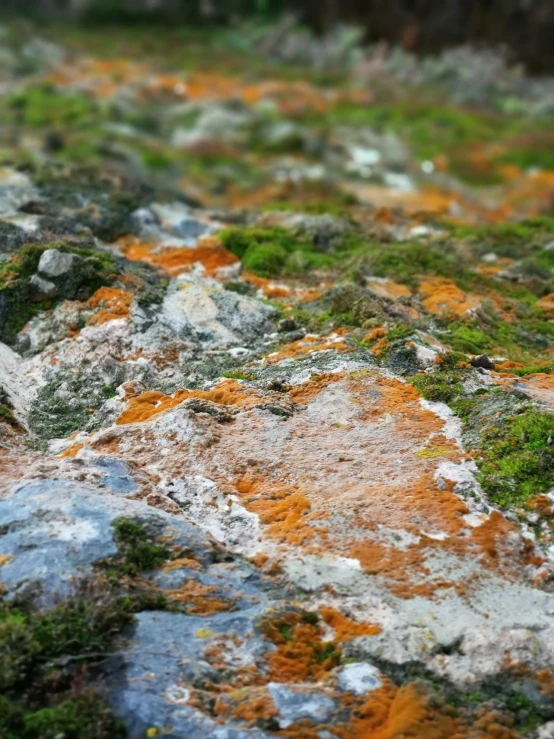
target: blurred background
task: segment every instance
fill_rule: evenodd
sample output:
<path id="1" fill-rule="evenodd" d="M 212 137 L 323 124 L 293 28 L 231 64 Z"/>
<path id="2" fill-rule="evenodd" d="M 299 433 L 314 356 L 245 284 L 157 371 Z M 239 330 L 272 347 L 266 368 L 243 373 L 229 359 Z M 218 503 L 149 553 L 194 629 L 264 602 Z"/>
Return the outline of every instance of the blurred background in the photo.
<path id="1" fill-rule="evenodd" d="M 505 45 L 513 59 L 523 61 L 532 71 L 547 72 L 554 67 L 554 4 L 549 0 L 230 0 L 223 2 L 216 0 L 2 0 L 2 12 L 6 15 L 14 13 L 45 19 L 71 19 L 92 23 L 151 22 L 197 24 L 237 24 L 246 19 L 273 20 L 288 12 L 294 14 L 295 18 L 319 33 L 328 32 L 339 23 L 354 24 L 362 30 L 364 40 L 369 42 L 384 41 L 420 52 L 436 52 L 452 45 L 467 43 Z"/>
<path id="2" fill-rule="evenodd" d="M 554 198 L 554 4 L 544 0 L 258 0 L 2 0 L 0 24 L 0 161 L 16 168 L 40 168 L 48 164 L 100 167 L 103 173 L 122 170 L 135 182 L 169 189 L 208 207 L 242 208 L 307 207 L 322 211 L 402 207 L 408 214 L 426 213 L 463 222 L 498 221 L 552 214 Z"/>

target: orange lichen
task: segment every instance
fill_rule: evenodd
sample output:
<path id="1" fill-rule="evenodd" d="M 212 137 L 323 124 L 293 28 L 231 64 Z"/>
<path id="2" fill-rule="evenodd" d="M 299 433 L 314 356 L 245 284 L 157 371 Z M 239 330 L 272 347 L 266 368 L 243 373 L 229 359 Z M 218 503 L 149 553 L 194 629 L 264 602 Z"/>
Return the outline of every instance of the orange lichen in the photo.
<path id="1" fill-rule="evenodd" d="M 537 301 L 536 306 L 537 307 L 547 312 L 552 313 L 554 312 L 554 293 L 550 293 Z"/>
<path id="2" fill-rule="evenodd" d="M 187 568 L 194 569 L 200 569 L 201 567 L 200 563 L 196 560 L 188 558 L 179 558 L 167 562 L 163 564 L 162 568 L 164 572 L 169 572 L 175 569 Z"/>
<path id="3" fill-rule="evenodd" d="M 130 398 L 126 408 L 116 420 L 116 424 L 120 425 L 132 423 L 139 423 L 148 420 L 154 416 L 176 407 L 189 398 L 196 398 L 210 401 L 223 405 L 254 405 L 259 401 L 259 397 L 255 392 L 244 387 L 234 380 L 224 380 L 213 389 L 208 391 L 197 390 L 191 391 L 186 389 L 178 390 L 172 396 L 168 396 L 160 391 L 147 391 Z"/>
<path id="4" fill-rule="evenodd" d="M 367 278 L 366 283 L 367 287 L 376 295 L 383 298 L 394 300 L 403 297 L 409 297 L 411 293 L 410 289 L 406 286 L 391 280 L 382 280 Z"/>
<path id="5" fill-rule="evenodd" d="M 364 341 L 370 343 L 382 338 L 386 336 L 388 332 L 388 328 L 381 326 L 373 329 L 368 332 L 364 337 Z"/>
<path id="6" fill-rule="evenodd" d="M 497 370 L 507 370 L 511 369 L 522 368 L 525 366 L 524 364 L 512 361 L 506 361 L 504 362 L 496 365 Z"/>
<path id="7" fill-rule="evenodd" d="M 114 319 L 125 318 L 129 316 L 133 296 L 129 291 L 119 288 L 105 287 L 101 287 L 90 297 L 86 304 L 90 308 L 102 307 L 102 310 L 92 316 L 88 321 L 89 325 L 100 325 Z"/>
<path id="8" fill-rule="evenodd" d="M 474 296 L 468 295 L 458 288 L 455 283 L 450 280 L 436 277 L 423 280 L 419 289 L 424 307 L 431 313 L 437 313 L 450 312 L 459 315 L 465 314 L 479 304 L 479 300 Z"/>
<path id="9" fill-rule="evenodd" d="M 238 720 L 247 721 L 253 724 L 259 721 L 267 721 L 278 716 L 279 714 L 272 699 L 265 689 L 259 690 L 255 690 L 245 688 L 218 696 L 214 708 L 214 713 Z"/>
<path id="10" fill-rule="evenodd" d="M 63 458 L 74 458 L 80 450 L 84 448 L 84 443 L 75 443 L 64 450 L 59 456 Z"/>
<path id="11" fill-rule="evenodd" d="M 342 337 L 336 334 L 325 337 L 312 335 L 308 335 L 301 339 L 293 342 L 282 347 L 276 352 L 271 353 L 266 356 L 265 361 L 270 364 L 275 364 L 286 358 L 293 358 L 317 352 L 327 351 L 331 350 L 339 352 L 347 352 L 353 350 Z"/>
<path id="12" fill-rule="evenodd" d="M 262 627 L 264 635 L 274 643 L 277 649 L 266 656 L 269 679 L 279 682 L 303 682 L 309 680 L 319 680 L 325 678 L 334 667 L 340 662 L 341 650 L 331 642 L 323 642 L 321 636 L 319 627 L 301 614 L 290 612 L 265 621 Z"/>
<path id="13" fill-rule="evenodd" d="M 239 260 L 223 246 L 221 242 L 215 237 L 207 237 L 201 240 L 196 247 L 164 247 L 158 244 L 143 242 L 133 237 L 124 237 L 117 242 L 123 254 L 129 259 L 135 261 L 145 261 L 159 267 L 172 276 L 176 276 L 188 272 L 197 264 L 201 265 L 208 276 L 216 276 L 221 269 L 240 265 Z"/>
<path id="14" fill-rule="evenodd" d="M 310 402 L 326 388 L 330 385 L 336 383 L 345 376 L 345 372 L 337 372 L 333 373 L 323 373 L 319 375 L 315 375 L 308 381 L 297 386 L 292 387 L 288 392 L 289 397 L 296 403 L 301 404 L 305 404 Z"/>
<path id="15" fill-rule="evenodd" d="M 379 633 L 382 628 L 378 625 L 353 621 L 342 614 L 334 608 L 329 606 L 325 606 L 321 608 L 321 615 L 324 621 L 335 630 L 335 641 L 342 642 L 348 641 L 358 636 L 370 636 Z"/>
<path id="16" fill-rule="evenodd" d="M 431 707 L 427 696 L 423 695 L 415 684 L 411 683 L 397 689 L 387 686 L 372 692 L 370 697 L 357 712 L 358 716 L 347 730 L 350 734 L 340 729 L 337 733 L 345 739 L 398 739 L 402 737 L 406 739 L 461 739 L 466 735 L 459 721 Z"/>
<path id="17" fill-rule="evenodd" d="M 170 601 L 182 604 L 186 607 L 187 613 L 198 615 L 204 615 L 233 610 L 235 606 L 233 601 L 226 601 L 214 596 L 218 592 L 218 588 L 214 586 L 208 586 L 194 580 L 189 580 L 178 588 L 164 591 L 166 596 Z"/>
<path id="18" fill-rule="evenodd" d="M 389 346 L 389 342 L 387 341 L 386 337 L 383 337 L 377 341 L 371 348 L 371 352 L 376 356 L 380 356 L 387 348 Z"/>

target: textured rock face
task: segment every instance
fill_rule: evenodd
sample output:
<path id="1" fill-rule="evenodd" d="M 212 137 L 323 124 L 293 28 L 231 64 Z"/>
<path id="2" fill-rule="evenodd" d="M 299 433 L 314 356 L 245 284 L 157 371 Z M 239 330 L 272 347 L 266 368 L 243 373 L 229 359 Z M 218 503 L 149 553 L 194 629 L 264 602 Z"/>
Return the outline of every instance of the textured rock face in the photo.
<path id="1" fill-rule="evenodd" d="M 553 502 L 554 482 L 552 217 L 544 216 L 495 225 L 501 196 L 519 216 L 533 216 L 547 200 L 552 173 L 510 172 L 484 202 L 468 187 L 424 166 L 401 139 L 367 124 L 367 100 L 356 91 L 287 81 L 190 77 L 185 93 L 181 79 L 128 63 L 80 58 L 64 65 L 63 55 L 27 80 L 14 75 L 15 97 L 4 111 L 7 127 L 27 132 L 14 149 L 26 162 L 37 136 L 50 130 L 37 113 L 53 116 L 67 150 L 50 164 L 1 169 L 0 229 L 0 736 L 217 739 L 285 737 L 292 739 L 509 739 L 551 736 L 554 714 Z M 98 144 L 91 126 L 99 117 L 114 140 L 95 151 L 89 168 L 66 163 L 84 149 L 75 117 Z M 130 128 L 100 103 L 106 95 L 143 127 Z M 281 122 L 287 135 L 265 135 Z M 389 103 L 394 121 L 404 108 Z"/>

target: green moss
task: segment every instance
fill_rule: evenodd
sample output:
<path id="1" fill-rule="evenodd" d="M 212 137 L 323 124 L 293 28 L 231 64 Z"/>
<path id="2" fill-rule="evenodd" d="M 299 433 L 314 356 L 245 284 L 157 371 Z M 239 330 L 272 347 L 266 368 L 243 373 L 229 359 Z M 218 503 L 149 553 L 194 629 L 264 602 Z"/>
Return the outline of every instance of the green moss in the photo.
<path id="1" fill-rule="evenodd" d="M 503 506 L 520 505 L 525 503 L 530 497 L 548 492 L 554 484 L 554 414 L 529 408 L 522 414 L 510 417 L 498 425 L 487 428 L 482 437 L 483 454 L 479 464 L 480 469 L 479 480 L 485 490 L 495 502 Z"/>
<path id="2" fill-rule="evenodd" d="M 130 619 L 130 613 L 119 600 L 113 598 L 106 592 L 99 591 L 89 598 L 85 596 L 71 599 L 48 611 L 35 610 L 28 603 L 0 603 L 0 640 L 2 659 L 0 666 L 0 687 L 6 691 L 19 686 L 25 686 L 32 676 L 41 677 L 44 671 L 50 669 L 50 664 L 69 655 L 79 655 L 79 661 L 86 661 L 89 655 L 94 656 L 106 649 L 116 631 L 120 630 Z"/>
<path id="3" fill-rule="evenodd" d="M 418 374 L 409 381 L 427 401 L 449 403 L 455 398 L 461 394 L 463 390 L 462 379 L 462 372 L 454 370 L 446 371 L 436 370 L 427 374 Z"/>
<path id="4" fill-rule="evenodd" d="M 239 369 L 232 370 L 224 371 L 221 376 L 225 378 L 240 380 L 255 380 L 256 376 L 254 373 L 247 371 Z"/>
<path id="5" fill-rule="evenodd" d="M 120 593 L 107 584 L 105 578 L 96 578 L 82 585 L 77 595 L 47 610 L 37 608 L 30 599 L 0 600 L 0 736 L 10 739 L 115 739 L 126 735 L 123 726 L 90 686 L 90 665 L 102 660 L 111 650 L 114 639 L 132 620 L 134 613 L 140 610 L 164 608 L 164 598 L 156 592 L 134 592 L 130 595 Z"/>
<path id="6" fill-rule="evenodd" d="M 127 735 L 122 722 L 116 719 L 100 697 L 93 693 L 89 693 L 66 699 L 56 706 L 35 710 L 26 710 L 4 697 L 0 697 L 0 735 L 6 739 L 122 739 Z"/>
<path id="7" fill-rule="evenodd" d="M 356 205 L 356 201 L 353 196 L 341 195 L 339 198 L 338 194 L 335 200 L 326 199 L 321 201 L 307 202 L 299 202 L 286 200 L 270 202 L 263 205 L 262 210 L 267 212 L 280 211 L 300 213 L 315 215 L 323 215 L 325 214 L 348 220 L 350 215 L 348 206 Z"/>
<path id="8" fill-rule="evenodd" d="M 43 84 L 27 86 L 24 90 L 10 95 L 3 101 L 2 112 L 4 119 L 22 125 L 33 127 L 50 127 L 54 126 L 71 127 L 87 124 L 94 120 L 99 113 L 98 106 L 92 97 L 83 94 L 69 93 L 58 90 L 52 86 Z"/>
<path id="9" fill-rule="evenodd" d="M 248 249 L 242 259 L 245 269 L 258 275 L 265 277 L 271 277 L 279 275 L 282 271 L 287 259 L 287 251 L 277 243 L 267 242 Z"/>
<path id="10" fill-rule="evenodd" d="M 303 611 L 302 614 L 302 621 L 307 624 L 315 626 L 319 623 L 319 615 L 317 612 L 309 611 Z"/>
<path id="11" fill-rule="evenodd" d="M 544 357 L 548 356 L 548 351 L 552 344 L 552 323 L 543 320 L 543 314 L 539 311 L 527 308 L 520 312 L 520 317 L 514 322 L 505 321 L 497 315 L 494 309 L 490 308 L 483 302 L 480 312 L 480 323 L 470 320 L 449 322 L 449 316 L 437 320 L 438 324 L 444 327 L 445 333 L 441 338 L 450 345 L 453 351 L 476 355 L 493 352 L 506 356 L 515 361 L 536 364 Z"/>
<path id="12" fill-rule="evenodd" d="M 247 270 L 264 277 L 275 277 L 282 274 L 293 275 L 301 275 L 313 270 L 329 270 L 342 266 L 363 249 L 363 243 L 358 236 L 347 234 L 333 250 L 323 252 L 316 244 L 298 238 L 291 232 L 282 228 L 230 227 L 221 231 L 218 236 L 227 249 L 241 259 Z"/>
<path id="13" fill-rule="evenodd" d="M 554 372 L 554 363 L 548 363 L 542 364 L 530 365 L 526 367 L 520 368 L 514 368 L 509 370 L 510 373 L 521 377 L 533 374 L 540 373 L 550 373 Z"/>
<path id="14" fill-rule="evenodd" d="M 67 295 L 59 297 L 76 297 L 85 299 L 100 287 L 113 281 L 116 265 L 114 256 L 97 250 L 75 247 L 62 242 L 30 243 L 20 248 L 10 261 L 0 266 L 0 295 L 6 307 L 0 312 L 0 340 L 13 344 L 18 333 L 31 318 L 42 311 L 53 307 L 56 301 L 48 300 L 36 300 L 31 289 L 30 279 L 37 270 L 41 255 L 46 249 L 56 249 L 62 252 L 75 254 L 81 258 L 79 266 L 70 277 L 71 285 L 67 287 Z"/>
<path id="15" fill-rule="evenodd" d="M 341 664 L 342 653 L 339 647 L 334 642 L 327 642 L 321 647 L 316 648 L 314 655 L 315 661 L 319 664 L 321 664 L 330 659 L 335 666 Z"/>
<path id="16" fill-rule="evenodd" d="M 480 330 L 476 325 L 462 323 L 454 326 L 451 331 L 450 345 L 454 351 L 478 355 L 483 353 L 492 348 L 491 338 Z"/>
<path id="17" fill-rule="evenodd" d="M 7 405 L 0 403 L 0 418 L 2 418 L 10 422 L 14 420 L 14 415 L 12 410 Z"/>
<path id="18" fill-rule="evenodd" d="M 278 628 L 281 635 L 287 641 L 292 641 L 293 637 L 291 625 L 284 623 L 280 624 Z"/>
<path id="19" fill-rule="evenodd" d="M 529 253 L 551 239 L 554 232 L 554 218 L 547 216 L 536 216 L 538 217 L 517 221 L 483 225 L 446 225 L 456 239 L 468 239 L 476 248 L 477 254 L 483 254 L 491 251 L 502 257 L 521 259 L 522 255 Z"/>
<path id="20" fill-rule="evenodd" d="M 170 551 L 165 547 L 156 543 L 146 528 L 138 523 L 127 518 L 120 518 L 113 521 L 114 537 L 119 549 L 120 561 L 117 566 L 124 574 L 134 576 L 139 572 L 152 570 L 160 566 L 170 558 Z"/>
<path id="21" fill-rule="evenodd" d="M 417 286 L 420 275 L 430 276 L 459 277 L 461 272 L 459 261 L 452 249 L 439 248 L 428 244 L 416 242 L 417 243 L 387 244 L 370 244 L 360 257 L 360 269 L 377 277 L 386 277 L 413 287 Z"/>

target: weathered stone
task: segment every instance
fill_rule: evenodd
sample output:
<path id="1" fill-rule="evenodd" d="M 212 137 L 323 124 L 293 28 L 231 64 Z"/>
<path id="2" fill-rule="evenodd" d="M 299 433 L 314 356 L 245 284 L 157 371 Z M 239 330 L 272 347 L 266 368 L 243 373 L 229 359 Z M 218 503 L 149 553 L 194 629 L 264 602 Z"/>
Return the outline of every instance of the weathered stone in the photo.
<path id="1" fill-rule="evenodd" d="M 75 270 L 81 260 L 77 255 L 70 253 L 62 252 L 57 249 L 46 249 L 42 254 L 39 261 L 38 270 L 40 274 L 49 278 L 58 278 L 66 276 Z"/>
<path id="2" fill-rule="evenodd" d="M 372 665 L 367 663 L 354 663 L 343 666 L 338 675 L 338 684 L 341 689 L 356 695 L 363 695 L 382 686 L 379 670 Z"/>
<path id="3" fill-rule="evenodd" d="M 193 550 L 200 559 L 210 559 L 212 555 L 212 544 L 197 528 L 185 521 L 147 506 L 143 502 L 129 500 L 80 484 L 61 479 L 47 479 L 25 484 L 0 503 L 0 551 L 7 559 L 0 573 L 2 582 L 11 597 L 34 587 L 39 587 L 38 599 L 40 603 L 52 605 L 56 600 L 70 595 L 80 580 L 90 577 L 96 563 L 117 553 L 112 524 L 117 517 L 132 518 L 152 527 L 161 534 L 165 532 L 172 540 Z"/>
<path id="4" fill-rule="evenodd" d="M 335 702 L 323 692 L 313 691 L 296 690 L 278 683 L 269 683 L 267 688 L 279 712 L 279 724 L 281 728 L 286 728 L 292 724 L 303 719 L 309 719 L 318 725 L 326 722 L 335 709 Z"/>

